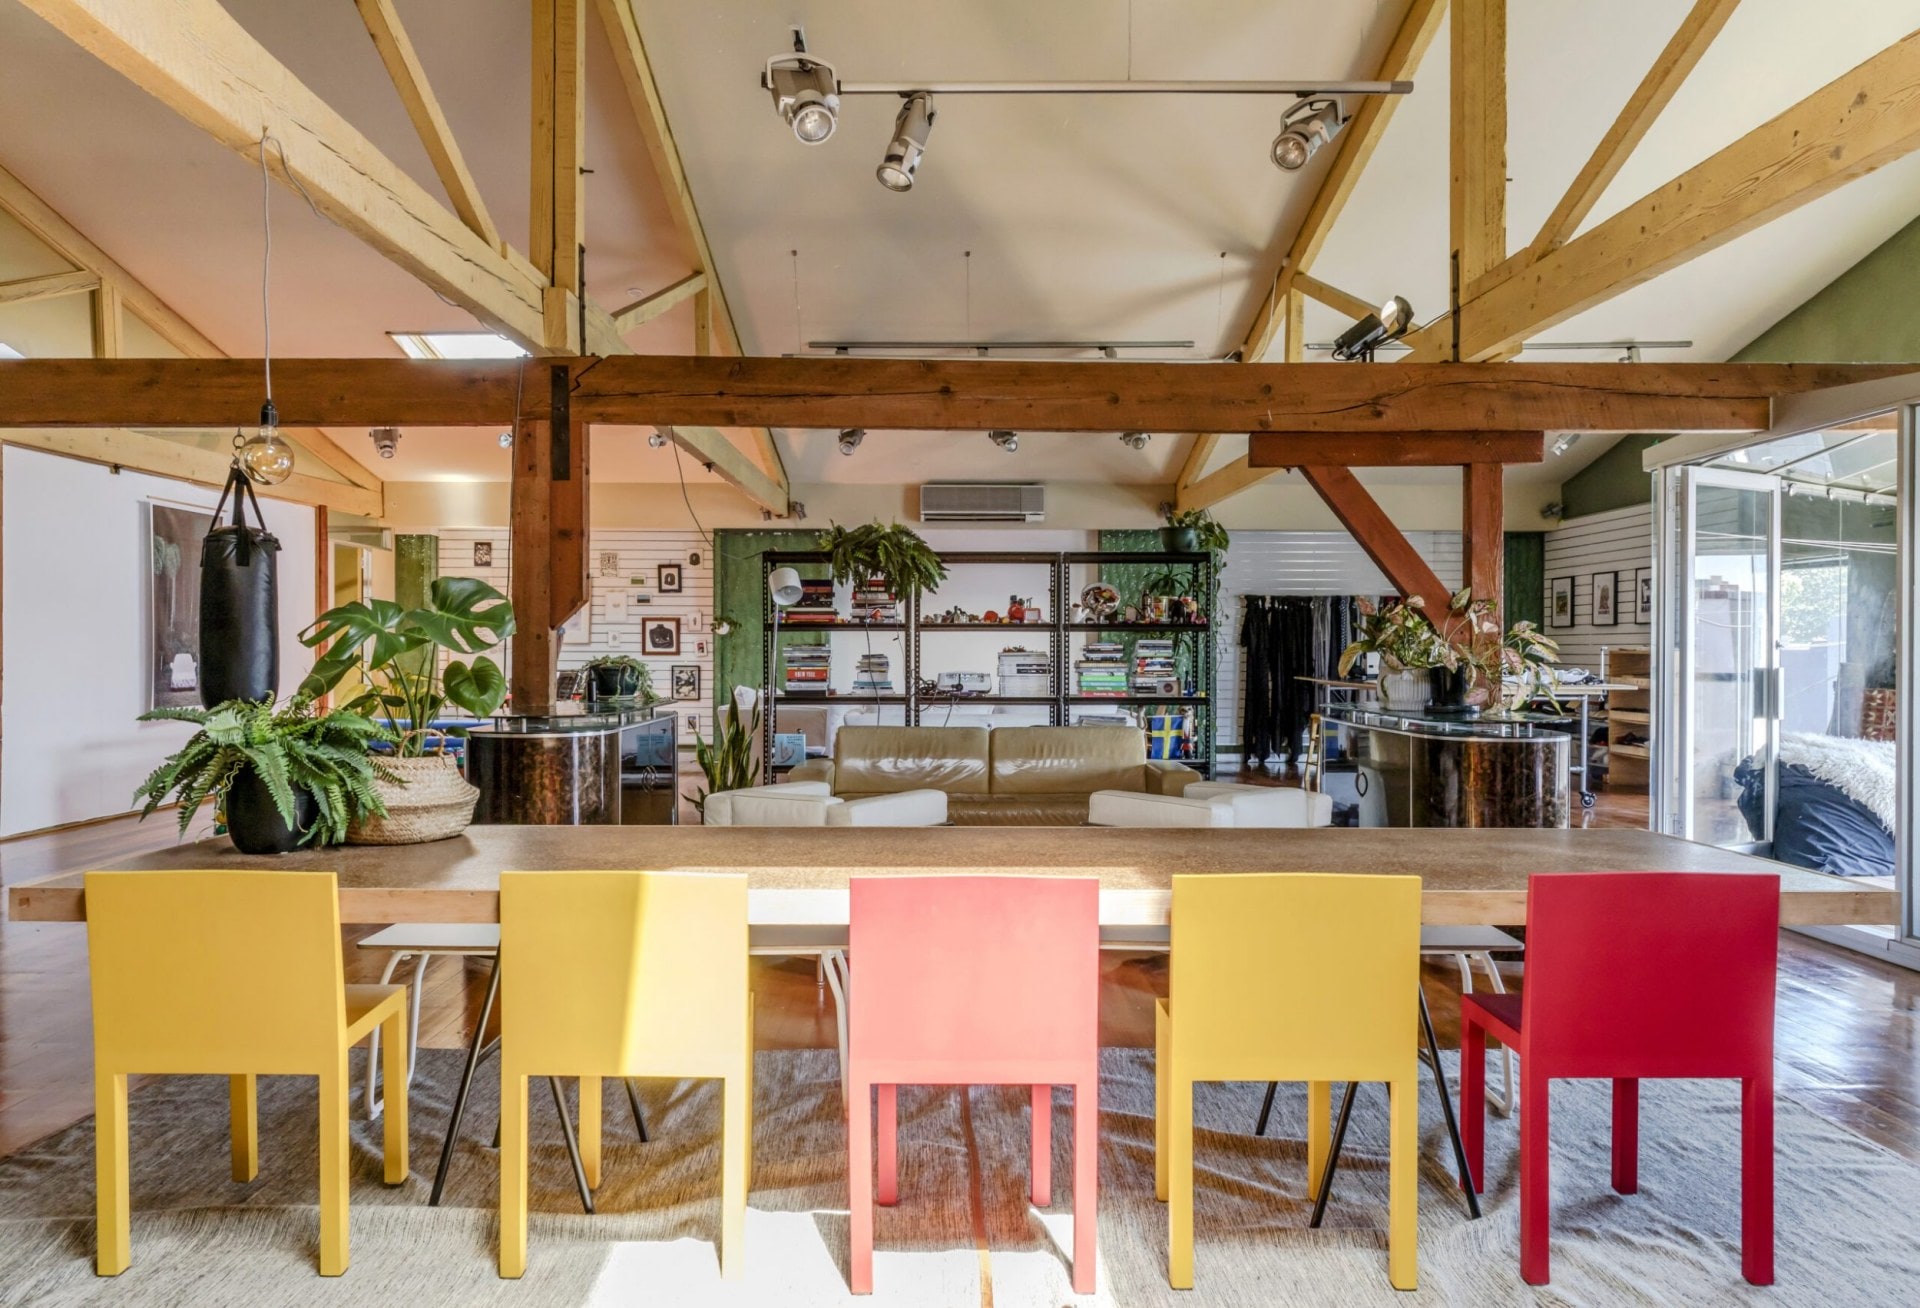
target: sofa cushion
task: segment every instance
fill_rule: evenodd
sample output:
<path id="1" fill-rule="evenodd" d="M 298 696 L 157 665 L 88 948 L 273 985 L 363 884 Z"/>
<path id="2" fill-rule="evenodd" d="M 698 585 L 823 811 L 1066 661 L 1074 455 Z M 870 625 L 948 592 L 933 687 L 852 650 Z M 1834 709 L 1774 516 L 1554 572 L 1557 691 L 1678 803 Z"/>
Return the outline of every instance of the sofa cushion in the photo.
<path id="1" fill-rule="evenodd" d="M 937 790 L 915 790 L 848 800 L 828 809 L 826 816 L 826 826 L 914 827 L 944 825 L 948 819 L 948 801 L 945 793 Z"/>
<path id="2" fill-rule="evenodd" d="M 1089 794 L 1102 789 L 1145 790 L 1145 736 L 1137 728 L 1122 726 L 1002 727 L 991 733 L 992 791 L 995 796 Z"/>
<path id="3" fill-rule="evenodd" d="M 1091 826 L 1140 827 L 1218 828 L 1236 826 L 1235 815 L 1230 799 L 1215 800 L 1104 789 L 1090 797 L 1088 822 Z"/>
<path id="4" fill-rule="evenodd" d="M 1088 796 L 1083 794 L 1059 795 L 1034 794 L 1009 796 L 950 796 L 948 808 L 949 820 L 956 826 L 994 825 L 999 826 L 1083 826 L 1087 818 Z"/>
<path id="5" fill-rule="evenodd" d="M 951 795 L 988 794 L 989 732 L 983 728 L 925 728 L 874 726 L 866 727 L 844 726 L 835 734 L 834 791 L 844 796 L 895 793 L 933 788 Z"/>

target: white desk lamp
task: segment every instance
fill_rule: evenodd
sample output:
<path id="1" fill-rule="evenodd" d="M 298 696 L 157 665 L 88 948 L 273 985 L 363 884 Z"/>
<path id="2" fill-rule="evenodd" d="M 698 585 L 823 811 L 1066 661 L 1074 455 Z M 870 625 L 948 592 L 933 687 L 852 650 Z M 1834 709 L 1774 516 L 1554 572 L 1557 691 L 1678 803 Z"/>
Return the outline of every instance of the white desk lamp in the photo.
<path id="1" fill-rule="evenodd" d="M 772 606 L 773 635 L 770 654 L 765 671 L 767 681 L 764 702 L 767 707 L 763 734 L 764 776 L 771 780 L 772 772 L 771 742 L 776 688 L 774 684 L 775 668 L 781 659 L 780 634 L 780 620 L 783 610 L 799 602 L 805 591 L 796 568 L 789 566 L 773 569 L 768 578 L 768 591 Z"/>

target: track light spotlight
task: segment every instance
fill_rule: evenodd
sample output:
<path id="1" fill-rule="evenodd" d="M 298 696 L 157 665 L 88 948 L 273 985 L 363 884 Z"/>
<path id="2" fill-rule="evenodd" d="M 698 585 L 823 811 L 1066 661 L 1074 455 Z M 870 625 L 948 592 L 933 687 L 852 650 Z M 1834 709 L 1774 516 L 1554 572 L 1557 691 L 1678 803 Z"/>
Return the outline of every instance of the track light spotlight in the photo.
<path id="1" fill-rule="evenodd" d="M 1018 450 L 1018 434 L 1010 430 L 993 430 L 988 433 L 991 441 L 1010 455 Z"/>
<path id="2" fill-rule="evenodd" d="M 917 168 L 924 153 L 935 115 L 931 95 L 926 92 L 915 92 L 905 97 L 895 123 L 894 134 L 876 174 L 882 185 L 895 192 L 905 192 L 912 189 Z"/>
<path id="3" fill-rule="evenodd" d="M 763 78 L 763 85 L 771 94 L 777 111 L 803 144 L 821 144 L 835 132 L 839 107 L 838 80 L 832 65 L 802 53 L 769 58 Z"/>
<path id="4" fill-rule="evenodd" d="M 862 442 L 866 433 L 865 429 L 851 428 L 841 430 L 838 440 L 838 450 L 844 456 L 851 456 Z"/>
<path id="5" fill-rule="evenodd" d="M 1119 440 L 1129 448 L 1135 450 L 1144 449 L 1151 439 L 1151 434 L 1143 431 L 1129 431 L 1120 433 Z"/>
<path id="6" fill-rule="evenodd" d="M 661 430 L 656 430 L 648 436 L 648 446 L 654 449 L 664 448 L 669 443 L 667 435 Z"/>
<path id="7" fill-rule="evenodd" d="M 509 430 L 501 432 L 498 439 L 501 448 L 506 449 L 511 449 L 514 442 L 513 432 Z"/>
<path id="8" fill-rule="evenodd" d="M 1271 157 L 1276 166 L 1287 171 L 1295 171 L 1304 166 L 1318 150 L 1337 135 L 1347 120 L 1341 116 L 1339 102 L 1330 98 L 1309 98 L 1297 101 L 1284 115 L 1282 129 L 1271 145 Z"/>
<path id="9" fill-rule="evenodd" d="M 399 428 L 391 426 L 372 428 L 369 434 L 379 456 L 384 459 L 395 458 L 402 433 Z"/>
<path id="10" fill-rule="evenodd" d="M 1557 436 L 1551 447 L 1551 454 L 1556 457 L 1562 456 L 1568 453 L 1580 439 L 1582 433 L 1574 432 L 1564 432 Z"/>
<path id="11" fill-rule="evenodd" d="M 1336 339 L 1332 352 L 1335 359 L 1342 361 L 1371 361 L 1373 353 L 1382 343 L 1399 339 L 1411 328 L 1413 316 L 1409 302 L 1396 294 L 1385 302 L 1376 314 L 1368 314 L 1354 323 Z"/>

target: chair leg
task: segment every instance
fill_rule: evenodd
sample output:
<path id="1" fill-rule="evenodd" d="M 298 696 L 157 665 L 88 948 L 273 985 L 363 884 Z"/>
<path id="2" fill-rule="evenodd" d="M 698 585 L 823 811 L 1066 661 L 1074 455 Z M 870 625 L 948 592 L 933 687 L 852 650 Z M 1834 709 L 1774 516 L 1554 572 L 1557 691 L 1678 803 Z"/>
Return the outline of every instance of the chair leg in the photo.
<path id="1" fill-rule="evenodd" d="M 401 1185 L 408 1179 L 410 1169 L 408 1101 L 410 1082 L 406 1069 L 411 1057 L 411 1044 L 403 1039 L 405 1016 L 397 1011 L 383 1022 L 388 1037 L 383 1072 L 386 1082 L 383 1136 L 384 1181 L 390 1185 Z"/>
<path id="2" fill-rule="evenodd" d="M 639 1140 L 642 1144 L 650 1142 L 641 1103 L 638 1095 L 636 1078 L 629 1077 L 624 1079 L 628 1099 Z"/>
<path id="3" fill-rule="evenodd" d="M 850 1289 L 853 1294 L 871 1294 L 873 1286 L 872 1266 L 874 1226 L 872 1092 L 871 1083 L 856 1079 L 850 1083 L 850 1093 L 847 1101 L 848 1119 L 850 1242 Z"/>
<path id="4" fill-rule="evenodd" d="M 1419 994 L 1419 1010 L 1431 1067 L 1444 1121 L 1453 1149 L 1460 1183 L 1466 1195 L 1470 1217 L 1477 1220 L 1482 1214 L 1477 1191 L 1454 1113 L 1450 1089 L 1445 1076 L 1435 1031 L 1423 988 Z"/>
<path id="5" fill-rule="evenodd" d="M 489 983 L 478 1022 L 471 1041 L 465 1066 L 443 1142 L 441 1154 L 429 1200 L 429 1206 L 439 1206 L 475 1071 L 486 1047 L 485 1031 L 498 995 L 500 980 L 500 963 L 497 952 L 492 958 Z"/>
<path id="6" fill-rule="evenodd" d="M 1637 1078 L 1615 1078 L 1612 1083 L 1612 1187 L 1620 1194 L 1627 1195 L 1637 1192 L 1639 1085 Z"/>
<path id="7" fill-rule="evenodd" d="M 1255 1136 L 1265 1136 L 1276 1095 L 1278 1083 L 1271 1080 L 1266 1087 L 1254 1130 Z"/>
<path id="8" fill-rule="evenodd" d="M 1193 1284 L 1193 1117 L 1192 1100 L 1193 1082 L 1185 1068 L 1171 1068 L 1167 1131 L 1169 1139 L 1169 1285 L 1175 1289 L 1191 1289 Z"/>
<path id="9" fill-rule="evenodd" d="M 419 1041 L 419 1031 L 423 997 L 424 974 L 432 955 L 423 953 L 416 960 L 410 985 L 408 1000 L 410 1009 L 407 1030 L 407 1046 L 406 1083 L 410 1086 L 416 1070 Z"/>
<path id="10" fill-rule="evenodd" d="M 742 1067 L 737 1074 L 726 1078 L 723 1084 L 722 1217 L 720 1268 L 723 1279 L 738 1279 L 744 1270 L 744 1228 L 749 1184 L 752 1141 L 752 1084 L 750 1067 Z M 750 1049 L 746 1061 L 751 1062 Z"/>
<path id="11" fill-rule="evenodd" d="M 592 1214 L 595 1210 L 577 1138 L 567 1110 L 565 1099 L 558 1077 L 547 1077 L 548 1082 L 576 1183 L 577 1190 L 585 1213 Z"/>
<path id="12" fill-rule="evenodd" d="M 502 1278 L 519 1278 L 525 1271 L 527 1253 L 528 1147 L 528 1082 L 525 1074 L 511 1073 L 502 1065 L 500 1128 L 501 1132 L 498 1272 Z"/>
<path id="13" fill-rule="evenodd" d="M 1523 1065 L 1521 1072 L 1520 1186 L 1521 1258 L 1522 1280 L 1531 1285 L 1543 1285 L 1549 1282 L 1550 1187 L 1549 1176 L 1549 1080 Z"/>
<path id="14" fill-rule="evenodd" d="M 1051 1206 L 1051 1138 L 1052 1086 L 1036 1085 L 1031 1088 L 1031 1137 L 1030 1200 L 1036 1207 L 1045 1208 Z"/>
<path id="15" fill-rule="evenodd" d="M 898 1198 L 897 1175 L 897 1085 L 883 1084 L 876 1087 L 877 1109 L 877 1168 L 878 1176 L 876 1196 L 879 1205 L 888 1206 L 895 1204 Z M 966 1094 L 966 1087 L 959 1087 L 960 1093 Z"/>
<path id="16" fill-rule="evenodd" d="M 1417 1288 L 1417 1174 L 1419 1159 L 1418 1134 L 1418 1073 L 1389 1084 L 1390 1112 L 1390 1175 L 1389 1274 L 1391 1283 L 1397 1290 L 1410 1291 Z"/>
<path id="17" fill-rule="evenodd" d="M 1515 1057 L 1514 1050 L 1503 1043 L 1500 1047 L 1502 1070 L 1502 1092 L 1500 1097 L 1493 1101 L 1496 1110 L 1502 1118 L 1511 1117 L 1514 1107 L 1514 1079 Z M 1501 994 L 1507 993 L 1498 965 L 1490 953 L 1483 953 L 1478 956 L 1486 968 L 1491 989 L 1494 993 Z"/>
<path id="18" fill-rule="evenodd" d="M 345 1273 L 349 1264 L 348 1198 L 350 1185 L 350 1165 L 348 1131 L 349 1087 L 346 1052 L 343 1047 L 338 1055 L 337 1066 L 321 1074 L 319 1081 L 320 1275 L 337 1276 Z"/>
<path id="19" fill-rule="evenodd" d="M 241 1183 L 251 1182 L 257 1176 L 259 1158 L 257 1100 L 257 1077 L 251 1073 L 230 1076 L 230 1103 L 231 1173 L 233 1181 Z"/>
<path id="20" fill-rule="evenodd" d="M 1476 1191 L 1484 1188 L 1484 1143 L 1487 1100 L 1484 1092 L 1486 1035 L 1484 1029 L 1469 1016 L 1463 1016 L 1461 1027 L 1462 1053 L 1460 1083 L 1460 1135 L 1468 1174 Z"/>
<path id="21" fill-rule="evenodd" d="M 1334 1127 L 1330 1148 L 1325 1153 L 1324 1168 L 1309 1175 L 1309 1189 L 1315 1193 L 1315 1200 L 1309 1223 L 1310 1229 L 1319 1229 L 1331 1196 L 1331 1188 L 1339 1162 L 1359 1082 L 1348 1082 Z"/>
<path id="22" fill-rule="evenodd" d="M 377 1026 L 371 1037 L 365 1071 L 365 1081 L 362 1104 L 365 1120 L 373 1120 L 381 1111 L 381 1102 L 377 1092 L 376 1076 L 381 1048 L 382 1033 Z M 405 952 L 396 951 L 389 954 L 379 980 L 380 985 L 389 985 L 401 962 L 409 956 Z"/>
<path id="23" fill-rule="evenodd" d="M 1308 1082 L 1307 1135 L 1308 1158 L 1307 1167 L 1308 1192 L 1318 1195 L 1324 1173 L 1330 1174 L 1328 1167 L 1330 1155 L 1329 1127 L 1331 1115 L 1331 1083 L 1324 1081 Z M 1352 1100 L 1351 1082 L 1343 1108 L 1343 1117 Z"/>
<path id="24" fill-rule="evenodd" d="M 840 950 L 827 950 L 820 955 L 827 985 L 834 1000 L 843 1114 L 847 1109 L 849 1091 L 848 1080 L 848 1020 L 847 991 L 849 980 L 845 952 Z"/>
<path id="25" fill-rule="evenodd" d="M 115 1276 L 126 1270 L 130 1261 L 130 1204 L 127 1075 L 95 1070 L 96 1122 L 96 1185 L 97 1239 L 96 1269 L 100 1276 Z"/>
<path id="26" fill-rule="evenodd" d="M 1168 1137 L 1170 1080 L 1170 1010 L 1167 1001 L 1155 1000 L 1155 1090 L 1154 1113 L 1155 1141 L 1155 1198 L 1161 1202 L 1168 1202 L 1168 1167 L 1170 1142 Z"/>
<path id="27" fill-rule="evenodd" d="M 588 1189 L 598 1189 L 602 1178 L 602 1139 L 603 1091 L 602 1078 L 583 1076 L 578 1079 L 579 1106 L 578 1111 L 578 1126 L 583 1172 Z"/>
<path id="28" fill-rule="evenodd" d="M 1756 1285 L 1774 1284 L 1774 1108 L 1771 1066 L 1762 1075 L 1742 1079 L 1742 1212 L 1741 1216 L 1742 1272 L 1747 1281 Z"/>
<path id="29" fill-rule="evenodd" d="M 1074 1242 L 1072 1282 L 1075 1293 L 1086 1296 L 1096 1290 L 1098 1213 L 1097 1208 L 1099 1127 L 1097 1069 L 1074 1087 L 1074 1178 L 1073 1201 Z"/>

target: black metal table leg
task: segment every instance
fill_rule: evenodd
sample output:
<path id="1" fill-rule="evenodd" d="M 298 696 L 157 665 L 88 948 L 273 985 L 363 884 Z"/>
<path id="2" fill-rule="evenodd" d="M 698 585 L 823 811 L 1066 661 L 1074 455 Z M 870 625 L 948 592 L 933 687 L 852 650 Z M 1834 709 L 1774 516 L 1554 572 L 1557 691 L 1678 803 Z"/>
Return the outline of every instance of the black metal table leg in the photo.
<path id="1" fill-rule="evenodd" d="M 473 1078 L 486 1049 L 492 1047 L 485 1041 L 485 1032 L 497 997 L 500 980 L 500 960 L 497 952 L 493 957 L 489 983 L 479 1020 L 470 1043 L 465 1067 L 447 1129 L 429 1201 L 431 1207 L 440 1203 L 456 1140 L 463 1118 Z"/>
<path id="2" fill-rule="evenodd" d="M 563 1094 L 557 1077 L 548 1077 L 548 1081 L 584 1211 L 588 1214 L 594 1213 L 594 1205 L 585 1174 L 576 1134 L 567 1110 Z"/>
<path id="3" fill-rule="evenodd" d="M 1277 1087 L 1277 1082 L 1268 1082 L 1256 1125 L 1255 1132 L 1256 1136 L 1264 1136 L 1268 1126 L 1271 1110 L 1274 1103 Z"/>
<path id="4" fill-rule="evenodd" d="M 631 1109 L 640 1142 L 647 1143 L 649 1138 L 640 1101 L 637 1092 L 636 1080 L 630 1077 L 624 1079 Z"/>
<path id="5" fill-rule="evenodd" d="M 1465 1192 L 1471 1218 L 1477 1219 L 1482 1215 L 1479 1200 L 1468 1165 L 1440 1056 L 1436 1034 L 1423 988 L 1420 994 L 1420 1015 L 1434 1078 L 1447 1131 L 1451 1141 L 1462 1186 Z"/>
<path id="6" fill-rule="evenodd" d="M 1309 1227 L 1315 1229 L 1320 1227 L 1330 1198 L 1330 1194 L 1359 1082 L 1349 1082 L 1344 1093 L 1335 1128 L 1331 1140 L 1328 1158 L 1321 1178 Z"/>

